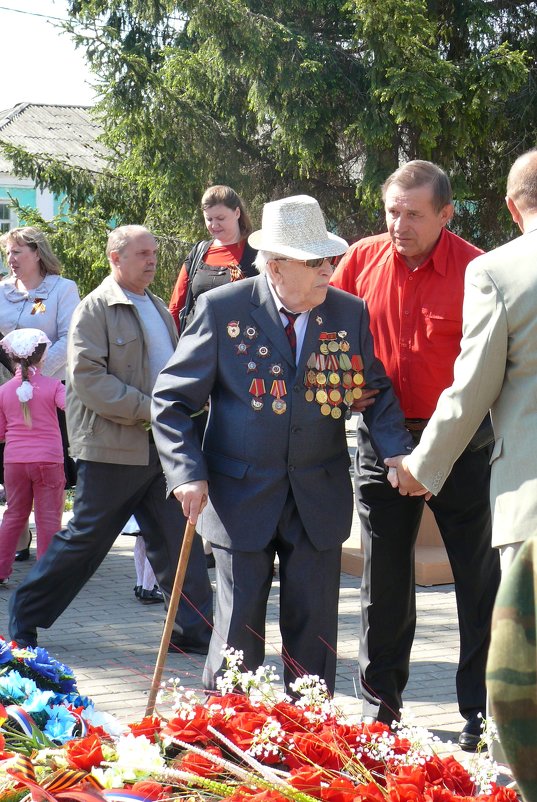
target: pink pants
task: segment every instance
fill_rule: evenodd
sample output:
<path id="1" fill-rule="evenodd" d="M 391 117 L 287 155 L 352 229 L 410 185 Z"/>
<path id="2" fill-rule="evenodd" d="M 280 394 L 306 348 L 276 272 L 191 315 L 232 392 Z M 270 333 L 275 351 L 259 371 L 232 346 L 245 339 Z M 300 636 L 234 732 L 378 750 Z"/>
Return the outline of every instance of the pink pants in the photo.
<path id="1" fill-rule="evenodd" d="M 61 521 L 64 504 L 65 473 L 63 463 L 4 463 L 4 479 L 7 501 L 7 506 L 0 527 L 0 578 L 5 579 L 11 575 L 18 538 L 31 512 L 33 502 L 37 536 L 37 558 L 43 556 L 53 536 L 61 527 Z"/>

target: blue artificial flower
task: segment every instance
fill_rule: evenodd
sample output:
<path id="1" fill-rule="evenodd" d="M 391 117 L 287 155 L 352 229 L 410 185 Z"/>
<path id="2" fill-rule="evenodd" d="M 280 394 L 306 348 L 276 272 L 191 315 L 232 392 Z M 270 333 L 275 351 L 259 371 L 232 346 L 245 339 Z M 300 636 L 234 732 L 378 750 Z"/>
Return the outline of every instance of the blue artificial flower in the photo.
<path id="1" fill-rule="evenodd" d="M 22 703 L 22 707 L 29 713 L 38 713 L 47 709 L 47 706 L 55 695 L 53 691 L 44 691 L 37 689 Z"/>
<path id="2" fill-rule="evenodd" d="M 60 705 L 53 707 L 49 706 L 44 709 L 50 716 L 50 717 L 43 731 L 47 736 L 57 743 L 62 744 L 71 739 L 73 734 L 73 730 L 78 721 L 65 706 Z"/>
<path id="3" fill-rule="evenodd" d="M 2 638 L 0 638 L 0 665 L 4 665 L 10 662 L 13 658 L 13 654 L 10 645 Z"/>
<path id="4" fill-rule="evenodd" d="M 4 703 L 9 702 L 19 703 L 27 698 L 33 693 L 38 690 L 36 683 L 32 680 L 26 677 L 22 677 L 18 671 L 13 670 L 7 674 L 0 677 L 0 698 Z"/>
<path id="5" fill-rule="evenodd" d="M 59 678 L 58 664 L 57 661 L 50 657 L 47 651 L 40 647 L 35 648 L 35 656 L 26 657 L 25 661 L 26 665 L 38 674 L 53 682 L 57 682 Z"/>
<path id="6" fill-rule="evenodd" d="M 85 709 L 89 706 L 93 704 L 92 700 L 86 696 L 82 696 L 77 693 L 69 693 L 65 695 L 63 702 L 67 705 L 69 705 L 76 709 L 81 707 Z"/>
<path id="7" fill-rule="evenodd" d="M 70 676 L 64 675 L 59 681 L 59 686 L 61 690 L 64 694 L 71 694 L 77 691 L 76 680 L 74 676 Z M 65 669 L 70 670 L 66 666 Z"/>

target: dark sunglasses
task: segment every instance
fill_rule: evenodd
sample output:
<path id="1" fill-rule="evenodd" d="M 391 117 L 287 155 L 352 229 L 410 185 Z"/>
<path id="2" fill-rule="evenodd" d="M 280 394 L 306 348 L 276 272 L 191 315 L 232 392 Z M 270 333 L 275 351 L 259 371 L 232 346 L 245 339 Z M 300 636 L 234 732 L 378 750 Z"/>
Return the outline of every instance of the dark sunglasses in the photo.
<path id="1" fill-rule="evenodd" d="M 328 260 L 331 266 L 334 267 L 336 266 L 339 260 L 340 256 L 333 256 L 331 257 L 321 257 L 305 260 L 296 259 L 284 257 L 278 257 L 273 260 L 276 261 L 294 261 L 302 263 L 308 268 L 313 268 L 313 269 L 321 267 L 326 260 Z"/>

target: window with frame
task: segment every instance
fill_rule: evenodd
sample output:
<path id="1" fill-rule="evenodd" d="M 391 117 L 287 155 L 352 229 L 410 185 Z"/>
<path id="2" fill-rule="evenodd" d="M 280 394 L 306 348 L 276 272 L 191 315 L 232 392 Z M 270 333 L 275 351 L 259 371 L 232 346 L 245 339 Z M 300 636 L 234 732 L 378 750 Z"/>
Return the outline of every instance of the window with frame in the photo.
<path id="1" fill-rule="evenodd" d="M 11 212 L 10 207 L 8 201 L 0 200 L 0 234 L 7 232 L 11 227 Z"/>
<path id="2" fill-rule="evenodd" d="M 0 199 L 0 235 L 10 230 L 13 226 L 13 218 L 10 206 L 7 200 Z M 9 271 L 4 261 L 2 252 L 0 250 L 0 279 Z"/>

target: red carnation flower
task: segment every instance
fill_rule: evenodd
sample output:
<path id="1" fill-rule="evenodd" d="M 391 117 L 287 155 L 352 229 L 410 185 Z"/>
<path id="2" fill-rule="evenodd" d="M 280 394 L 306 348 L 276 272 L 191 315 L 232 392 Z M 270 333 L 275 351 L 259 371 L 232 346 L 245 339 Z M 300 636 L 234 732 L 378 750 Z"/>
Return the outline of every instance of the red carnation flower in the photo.
<path id="1" fill-rule="evenodd" d="M 424 771 L 421 767 L 409 766 L 399 766 L 393 773 L 387 776 L 388 798 L 391 802 L 421 802 L 424 798 L 423 793 L 425 789 L 426 779 L 426 775 Z"/>
<path id="2" fill-rule="evenodd" d="M 219 721 L 218 725 L 214 725 L 218 730 L 222 734 L 230 740 L 243 751 L 247 750 L 251 745 L 256 731 L 261 730 L 266 720 L 266 715 L 258 713 L 254 709 L 250 711 L 239 713 L 226 720 Z"/>
<path id="3" fill-rule="evenodd" d="M 444 771 L 444 783 L 449 789 L 454 791 L 457 795 L 464 796 L 473 796 L 475 792 L 475 785 L 466 769 L 451 755 L 449 755 L 441 760 Z"/>
<path id="4" fill-rule="evenodd" d="M 95 733 L 91 733 L 83 738 L 72 740 L 66 743 L 64 748 L 67 754 L 67 758 L 71 766 L 89 772 L 94 767 L 98 767 L 103 760 L 103 756 L 100 739 Z"/>
<path id="5" fill-rule="evenodd" d="M 171 786 L 164 786 L 156 781 L 142 780 L 143 781 L 138 781 L 133 784 L 131 790 L 149 802 L 156 802 L 169 796 L 172 790 Z"/>
<path id="6" fill-rule="evenodd" d="M 128 725 L 131 732 L 136 736 L 146 736 L 149 740 L 153 741 L 156 735 L 160 730 L 161 724 L 161 720 L 157 717 L 146 716 L 139 723 L 133 723 Z"/>
<path id="7" fill-rule="evenodd" d="M 328 729 L 318 733 L 310 733 L 296 734 L 293 739 L 295 744 L 295 749 L 290 750 L 286 757 L 286 763 L 291 768 L 298 768 L 304 765 L 311 764 L 328 769 L 339 770 L 349 756 L 349 751 L 347 746 L 332 730 Z"/>
<path id="8" fill-rule="evenodd" d="M 222 769 L 219 765 L 208 758 L 194 752 L 187 752 L 179 758 L 175 765 L 180 770 L 196 774 L 202 777 L 215 777 L 221 773 Z M 222 758 L 222 752 L 217 746 L 209 746 L 205 748 L 205 754 L 211 754 Z"/>
<path id="9" fill-rule="evenodd" d="M 205 743 L 210 739 L 207 728 L 211 720 L 210 713 L 205 707 L 198 705 L 195 710 L 195 714 L 193 718 L 185 719 L 179 716 L 169 721 L 161 730 L 161 734 L 188 743 L 193 743 L 200 742 Z"/>
<path id="10" fill-rule="evenodd" d="M 329 775 L 325 774 L 322 770 L 317 767 L 302 766 L 301 768 L 292 770 L 289 778 L 289 782 L 293 787 L 302 792 L 306 793 L 319 799 L 321 798 L 321 781 L 328 781 Z"/>

